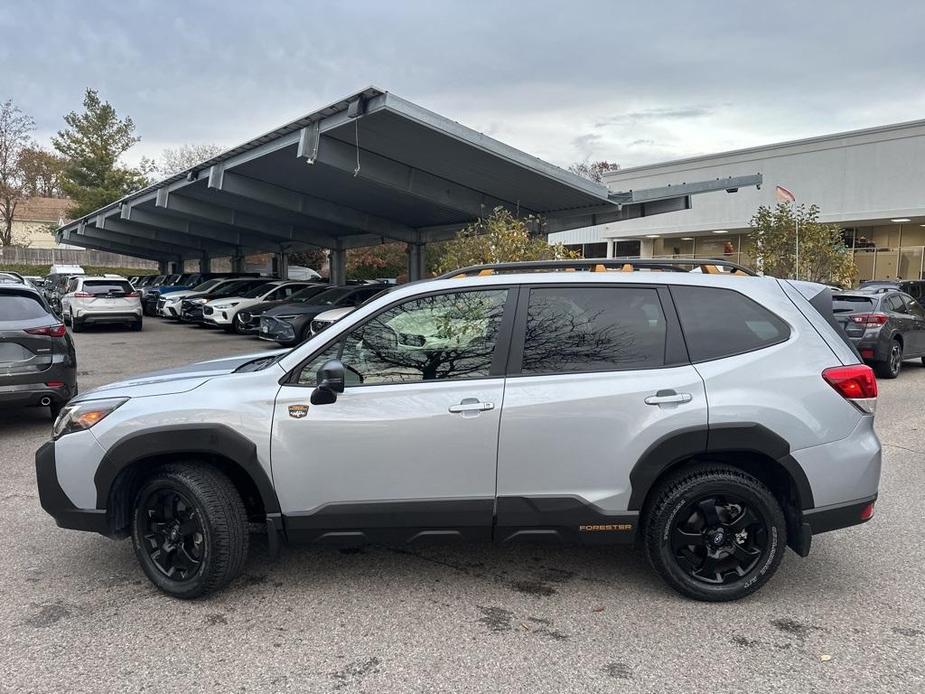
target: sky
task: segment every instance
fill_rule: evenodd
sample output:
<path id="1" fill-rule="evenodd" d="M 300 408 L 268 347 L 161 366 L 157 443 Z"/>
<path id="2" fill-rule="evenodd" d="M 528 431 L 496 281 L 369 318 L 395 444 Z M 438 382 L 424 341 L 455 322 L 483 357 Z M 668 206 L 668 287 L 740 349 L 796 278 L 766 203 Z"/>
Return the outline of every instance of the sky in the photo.
<path id="1" fill-rule="evenodd" d="M 9 0 L 0 14 L 0 102 L 9 99 L 37 120 L 36 139 L 45 144 L 62 125 L 65 112 L 80 109 L 84 88 L 92 87 L 135 123 L 141 141 L 125 156 L 129 164 L 186 143 L 215 143 L 229 148 L 372 84 L 558 165 L 601 159 L 631 166 L 925 117 L 925 3 L 915 0 L 875 3 L 850 0 L 797 2 L 674 1 L 650 2 L 440 1 L 265 2 L 228 0 L 85 0 L 79 1 Z"/>

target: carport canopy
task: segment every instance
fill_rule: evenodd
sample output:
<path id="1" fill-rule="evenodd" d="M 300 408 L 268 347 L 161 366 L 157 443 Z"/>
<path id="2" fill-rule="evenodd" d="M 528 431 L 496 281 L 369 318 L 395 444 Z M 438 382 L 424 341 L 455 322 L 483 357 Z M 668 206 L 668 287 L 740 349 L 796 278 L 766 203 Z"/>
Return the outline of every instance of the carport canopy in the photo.
<path id="1" fill-rule="evenodd" d="M 346 250 L 393 241 L 407 243 L 409 279 L 422 276 L 425 243 L 447 239 L 498 206 L 533 219 L 537 233 L 548 233 L 689 208 L 691 194 L 760 184 L 760 175 L 697 182 L 656 189 L 612 193 L 602 184 L 582 178 L 385 91 L 370 87 L 118 200 L 56 230 L 59 242 L 159 261 L 162 265 L 196 258 L 205 271 L 214 257 L 231 257 L 234 269 L 242 269 L 246 254 L 276 252 L 284 269 L 287 252 L 319 247 L 329 250 L 331 282 L 344 282 Z"/>

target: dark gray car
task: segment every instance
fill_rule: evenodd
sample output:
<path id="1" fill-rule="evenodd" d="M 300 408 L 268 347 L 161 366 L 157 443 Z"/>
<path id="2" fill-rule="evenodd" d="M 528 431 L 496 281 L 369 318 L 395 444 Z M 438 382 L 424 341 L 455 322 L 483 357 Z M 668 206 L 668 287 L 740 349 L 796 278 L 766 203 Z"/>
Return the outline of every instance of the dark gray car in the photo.
<path id="1" fill-rule="evenodd" d="M 925 309 L 912 297 L 901 291 L 879 288 L 875 290 L 859 290 L 851 292 L 841 292 L 833 294 L 833 309 L 836 320 L 843 328 L 849 339 L 854 343 L 863 359 L 870 363 L 880 378 L 897 378 L 904 359 L 925 357 Z"/>
<path id="2" fill-rule="evenodd" d="M 61 407 L 77 392 L 75 348 L 71 337 L 63 324 L 54 314 L 39 292 L 25 285 L 0 284 L 0 405 L 49 407 L 52 415 L 56 416 Z"/>

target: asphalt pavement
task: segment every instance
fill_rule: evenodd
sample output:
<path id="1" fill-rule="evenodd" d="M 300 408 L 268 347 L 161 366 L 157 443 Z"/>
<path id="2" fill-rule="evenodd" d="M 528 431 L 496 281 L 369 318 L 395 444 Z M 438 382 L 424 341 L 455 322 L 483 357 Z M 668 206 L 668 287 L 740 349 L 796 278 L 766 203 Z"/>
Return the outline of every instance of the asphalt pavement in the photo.
<path id="1" fill-rule="evenodd" d="M 256 535 L 244 575 L 220 595 L 193 602 L 174 601 L 153 589 L 137 565 L 129 542 L 61 529 L 39 507 L 32 454 L 51 434 L 45 410 L 0 411 L 0 691 L 145 692 L 233 691 L 354 692 L 925 692 L 925 544 L 923 538 L 925 483 L 925 366 L 911 360 L 896 381 L 881 381 L 877 427 L 885 448 L 877 517 L 867 525 L 814 537 L 812 554 L 804 560 L 789 551 L 777 575 L 757 594 L 739 603 L 716 605 L 687 601 L 663 585 L 649 569 L 641 553 L 629 548 L 496 547 L 483 545 L 413 549 L 374 547 L 350 551 L 322 548 L 285 548 L 277 561 L 269 562 L 265 539 Z M 141 334 L 103 326 L 77 335 L 81 389 L 155 369 L 232 354 L 264 351 L 273 345 L 249 338 L 148 319 Z"/>

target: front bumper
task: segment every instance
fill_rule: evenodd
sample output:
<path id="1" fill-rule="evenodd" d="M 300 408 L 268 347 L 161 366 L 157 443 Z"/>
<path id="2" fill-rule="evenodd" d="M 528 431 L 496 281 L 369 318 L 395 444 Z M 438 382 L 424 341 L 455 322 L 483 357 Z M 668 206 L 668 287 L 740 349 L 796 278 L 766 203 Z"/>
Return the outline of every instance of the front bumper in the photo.
<path id="1" fill-rule="evenodd" d="M 106 536 L 111 536 L 111 530 L 106 511 L 102 509 L 77 509 L 60 486 L 57 475 L 55 456 L 55 441 L 49 441 L 39 448 L 35 455 L 37 484 L 41 506 L 48 514 L 52 516 L 59 527 L 100 533 Z"/>
<path id="2" fill-rule="evenodd" d="M 259 338 L 270 341 L 275 341 L 281 344 L 290 344 L 296 341 L 296 334 L 295 327 L 287 321 L 279 318 L 263 316 L 260 320 L 260 325 L 258 333 Z"/>
<path id="3" fill-rule="evenodd" d="M 201 323 L 203 322 L 203 312 L 201 306 L 195 306 L 191 307 L 182 307 L 180 314 L 180 318 L 182 322 Z"/>

